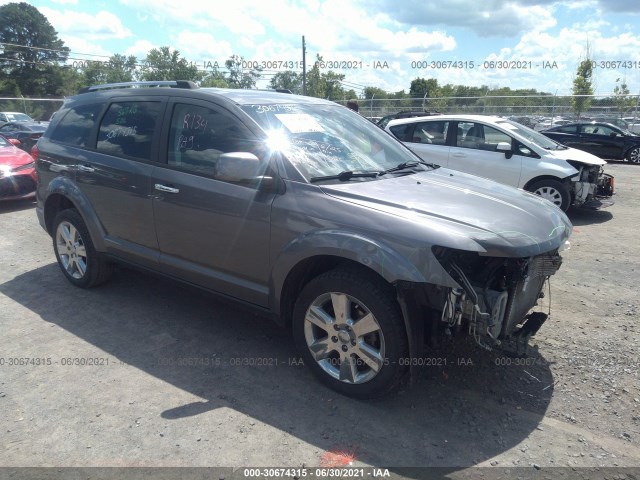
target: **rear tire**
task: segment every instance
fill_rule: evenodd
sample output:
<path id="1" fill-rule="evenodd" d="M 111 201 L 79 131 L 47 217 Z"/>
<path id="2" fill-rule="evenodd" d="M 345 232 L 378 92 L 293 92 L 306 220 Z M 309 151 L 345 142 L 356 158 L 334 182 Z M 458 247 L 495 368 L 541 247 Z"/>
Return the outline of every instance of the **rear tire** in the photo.
<path id="1" fill-rule="evenodd" d="M 537 182 L 528 187 L 527 190 L 544 198 L 550 201 L 562 210 L 566 212 L 570 205 L 571 196 L 568 189 L 565 185 L 558 181 L 550 179 L 546 179 Z"/>
<path id="2" fill-rule="evenodd" d="M 384 280 L 367 271 L 351 268 L 339 268 L 320 275 L 309 282 L 303 289 L 295 305 L 293 315 L 293 331 L 295 340 L 305 362 L 319 379 L 329 387 L 347 396 L 358 398 L 369 398 L 382 395 L 396 388 L 407 370 L 405 360 L 408 354 L 408 344 L 403 318 L 392 289 Z"/>
<path id="3" fill-rule="evenodd" d="M 90 288 L 106 282 L 112 274 L 112 265 L 104 260 L 95 249 L 86 224 L 76 209 L 68 209 L 57 213 L 53 223 L 53 247 L 59 265 L 66 278 L 74 285 L 81 288 Z"/>
<path id="4" fill-rule="evenodd" d="M 634 147 L 629 151 L 627 155 L 627 159 L 630 163 L 634 163 L 636 164 L 640 163 L 640 147 Z"/>

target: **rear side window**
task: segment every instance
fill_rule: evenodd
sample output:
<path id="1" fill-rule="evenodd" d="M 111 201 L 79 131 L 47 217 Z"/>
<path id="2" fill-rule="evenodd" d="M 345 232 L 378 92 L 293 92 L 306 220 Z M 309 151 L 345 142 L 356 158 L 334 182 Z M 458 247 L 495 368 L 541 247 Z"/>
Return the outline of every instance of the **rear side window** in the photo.
<path id="1" fill-rule="evenodd" d="M 406 142 L 410 142 L 412 139 L 411 133 L 413 129 L 413 124 L 409 123 L 403 124 L 393 126 L 388 129 L 401 141 Z"/>
<path id="2" fill-rule="evenodd" d="M 153 136 L 162 111 L 160 102 L 132 101 L 134 102 L 121 102 L 111 104 L 100 125 L 96 149 L 105 153 L 116 156 L 126 156 L 144 160 L 150 160 Z"/>
<path id="3" fill-rule="evenodd" d="M 70 109 L 67 113 L 60 121 L 52 133 L 50 139 L 59 142 L 83 147 L 87 146 L 87 142 L 97 118 L 102 108 L 102 104 L 92 104 L 88 105 L 81 105 Z"/>

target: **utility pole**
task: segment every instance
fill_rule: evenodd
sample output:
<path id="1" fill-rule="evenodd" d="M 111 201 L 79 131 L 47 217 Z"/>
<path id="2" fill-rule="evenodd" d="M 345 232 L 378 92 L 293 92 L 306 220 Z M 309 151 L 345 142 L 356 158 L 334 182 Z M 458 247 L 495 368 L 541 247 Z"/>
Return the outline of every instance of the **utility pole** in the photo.
<path id="1" fill-rule="evenodd" d="M 303 79 L 302 77 L 303 83 L 303 95 L 307 95 L 306 74 L 306 53 L 305 38 L 306 37 L 302 36 L 302 53 L 303 73 L 302 72 Z"/>

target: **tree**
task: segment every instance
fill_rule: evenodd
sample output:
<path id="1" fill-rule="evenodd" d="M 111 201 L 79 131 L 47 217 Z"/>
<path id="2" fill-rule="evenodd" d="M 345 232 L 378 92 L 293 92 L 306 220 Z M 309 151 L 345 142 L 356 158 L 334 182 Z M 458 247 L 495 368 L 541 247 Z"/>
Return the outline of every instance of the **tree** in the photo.
<path id="1" fill-rule="evenodd" d="M 93 61 L 95 62 L 87 62 L 85 66 L 79 69 L 83 77 L 83 83 L 86 85 L 92 85 L 108 83 L 130 82 L 135 80 L 137 76 L 137 58 L 134 56 L 125 57 L 124 55 L 116 54 L 109 58 L 108 62 Z"/>
<path id="2" fill-rule="evenodd" d="M 320 66 L 323 62 L 323 57 L 317 54 L 315 63 L 307 75 L 307 95 L 319 98 L 324 98 L 336 100 L 345 100 L 345 92 L 341 85 L 345 77 L 343 74 L 338 74 L 330 70 L 324 74 L 320 70 Z"/>
<path id="3" fill-rule="evenodd" d="M 196 65 L 189 63 L 186 59 L 181 58 L 178 50 L 172 50 L 167 45 L 159 48 L 150 50 L 143 62 L 141 78 L 139 79 L 149 81 L 176 80 L 188 80 L 198 82 L 204 77 L 203 73 L 199 71 Z"/>
<path id="4" fill-rule="evenodd" d="M 613 92 L 615 96 L 613 99 L 614 104 L 616 105 L 619 113 L 624 113 L 631 109 L 635 106 L 636 102 L 633 97 L 628 96 L 630 92 L 625 78 L 621 79 L 617 78 L 615 82 L 616 84 Z"/>
<path id="5" fill-rule="evenodd" d="M 0 42 L 2 46 L 2 57 L 0 61 L 0 81 L 4 81 L 7 88 L 12 90 L 16 85 L 22 95 L 35 95 L 52 94 L 57 85 L 50 85 L 47 78 L 68 59 L 69 50 L 59 38 L 57 33 L 44 15 L 31 5 L 22 2 L 5 4 L 0 9 Z"/>
<path id="6" fill-rule="evenodd" d="M 287 89 L 296 94 L 302 94 L 302 75 L 296 72 L 289 70 L 285 71 L 276 73 L 271 79 L 269 84 L 270 88 L 275 89 Z"/>
<path id="7" fill-rule="evenodd" d="M 232 55 L 225 63 L 228 73 L 226 80 L 230 88 L 236 88 L 249 89 L 254 88 L 261 75 L 260 73 L 261 69 L 257 68 L 246 68 L 246 63 L 243 57 L 236 55 Z"/>
<path id="8" fill-rule="evenodd" d="M 210 71 L 206 74 L 199 86 L 204 87 L 229 88 L 229 85 L 225 76 L 222 72 L 218 70 L 217 66 L 213 66 Z"/>
<path id="9" fill-rule="evenodd" d="M 438 96 L 438 91 L 439 89 L 437 80 L 435 79 L 417 78 L 411 81 L 409 95 L 414 98 L 427 96 L 428 97 L 433 97 Z"/>
<path id="10" fill-rule="evenodd" d="M 573 82 L 573 97 L 572 102 L 573 108 L 578 118 L 580 117 L 581 113 L 587 110 L 591 104 L 591 97 L 588 96 L 593 94 L 592 80 L 593 70 L 593 63 L 589 53 L 589 48 L 587 45 L 587 51 L 585 59 L 580 62 L 577 69 L 576 75 Z"/>

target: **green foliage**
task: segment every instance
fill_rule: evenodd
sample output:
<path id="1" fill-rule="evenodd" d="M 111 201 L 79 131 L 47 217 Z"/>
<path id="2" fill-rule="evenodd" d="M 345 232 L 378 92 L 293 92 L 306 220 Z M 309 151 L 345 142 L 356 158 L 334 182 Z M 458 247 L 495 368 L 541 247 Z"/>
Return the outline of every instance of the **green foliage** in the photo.
<path id="1" fill-rule="evenodd" d="M 82 76 L 83 83 L 86 85 L 93 85 L 106 83 L 133 82 L 137 77 L 137 58 L 134 56 L 127 57 L 119 54 L 115 54 L 109 58 L 108 62 L 87 62 L 85 66 L 79 69 Z"/>
<path id="2" fill-rule="evenodd" d="M 315 97 L 341 101 L 346 99 L 346 92 L 342 86 L 345 75 L 336 73 L 330 70 L 325 73 L 321 71 L 320 66 L 323 61 L 322 55 L 317 54 L 315 63 L 311 70 L 307 74 L 307 95 Z"/>
<path id="3" fill-rule="evenodd" d="M 286 89 L 290 90 L 293 94 L 302 94 L 302 74 L 289 70 L 285 71 L 276 73 L 270 80 L 269 87 L 273 89 Z"/>
<path id="4" fill-rule="evenodd" d="M 55 94 L 56 85 L 47 81 L 48 77 L 65 62 L 68 56 L 69 50 L 59 38 L 57 33 L 44 15 L 31 5 L 22 3 L 9 3 L 0 7 L 0 41 L 3 51 L 0 61 L 0 82 L 10 80 L 14 83 L 5 84 L 6 88 L 13 89 L 16 84 L 19 88 L 22 95 L 38 95 Z"/>
<path id="5" fill-rule="evenodd" d="M 260 78 L 260 73 L 261 69 L 248 69 L 243 67 L 244 58 L 237 55 L 232 55 L 225 63 L 228 73 L 226 80 L 230 88 L 235 88 L 248 89 L 255 88 L 257 80 Z"/>
<path id="6" fill-rule="evenodd" d="M 617 78 L 615 82 L 616 84 L 613 91 L 614 95 L 613 101 L 617 108 L 619 112 L 623 113 L 628 111 L 635 107 L 637 103 L 637 100 L 629 96 L 630 92 L 627 84 L 625 79 Z"/>
<path id="7" fill-rule="evenodd" d="M 143 62 L 140 79 L 147 81 L 180 80 L 188 80 L 198 82 L 204 77 L 203 73 L 198 70 L 197 66 L 190 63 L 185 59 L 181 57 L 178 50 L 172 50 L 167 46 L 163 46 L 158 49 L 153 49 L 149 51 Z"/>
<path id="8" fill-rule="evenodd" d="M 579 118 L 581 113 L 587 110 L 591 104 L 592 98 L 584 95 L 593 95 L 592 79 L 593 73 L 593 64 L 592 59 L 589 58 L 588 49 L 587 52 L 587 57 L 579 63 L 573 83 L 573 94 L 572 105 L 574 111 Z"/>

